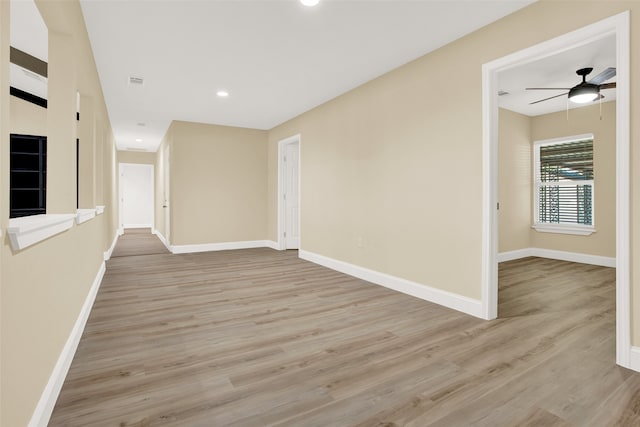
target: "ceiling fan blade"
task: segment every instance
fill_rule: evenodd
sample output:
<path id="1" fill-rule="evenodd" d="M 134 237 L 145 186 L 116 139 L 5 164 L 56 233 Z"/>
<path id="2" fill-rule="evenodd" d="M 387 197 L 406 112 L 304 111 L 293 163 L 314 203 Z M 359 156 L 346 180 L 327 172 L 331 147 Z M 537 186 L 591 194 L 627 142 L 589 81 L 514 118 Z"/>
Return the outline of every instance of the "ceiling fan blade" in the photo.
<path id="1" fill-rule="evenodd" d="M 595 84 L 599 85 L 612 78 L 616 75 L 616 68 L 614 67 L 609 67 L 588 81 L 587 83 Z"/>
<path id="2" fill-rule="evenodd" d="M 568 95 L 568 93 L 564 93 L 562 94 L 557 95 L 547 98 L 543 99 L 533 102 L 529 103 L 529 105 L 537 104 L 538 103 L 552 99 L 559 97 Z"/>
<path id="3" fill-rule="evenodd" d="M 608 83 L 602 84 L 600 85 L 600 89 L 609 89 L 616 88 L 616 82 L 611 82 L 613 83 Z"/>
<path id="4" fill-rule="evenodd" d="M 572 88 L 570 88 L 526 88 L 526 90 L 568 90 Z"/>

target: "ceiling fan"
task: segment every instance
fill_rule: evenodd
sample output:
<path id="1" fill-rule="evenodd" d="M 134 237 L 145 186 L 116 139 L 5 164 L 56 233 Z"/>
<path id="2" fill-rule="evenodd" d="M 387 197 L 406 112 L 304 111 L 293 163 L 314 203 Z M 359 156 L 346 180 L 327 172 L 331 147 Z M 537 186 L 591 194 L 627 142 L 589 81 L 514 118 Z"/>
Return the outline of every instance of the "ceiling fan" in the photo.
<path id="1" fill-rule="evenodd" d="M 616 88 L 616 83 L 603 83 L 616 76 L 616 68 L 611 66 L 587 82 L 585 77 L 592 72 L 594 68 L 588 67 L 577 70 L 576 74 L 582 77 L 582 82 L 575 86 L 570 88 L 526 88 L 526 90 L 567 90 L 568 92 L 557 95 L 529 103 L 531 105 L 559 97 L 567 95 L 569 100 L 576 103 L 587 103 L 604 97 L 599 90 L 606 89 Z"/>

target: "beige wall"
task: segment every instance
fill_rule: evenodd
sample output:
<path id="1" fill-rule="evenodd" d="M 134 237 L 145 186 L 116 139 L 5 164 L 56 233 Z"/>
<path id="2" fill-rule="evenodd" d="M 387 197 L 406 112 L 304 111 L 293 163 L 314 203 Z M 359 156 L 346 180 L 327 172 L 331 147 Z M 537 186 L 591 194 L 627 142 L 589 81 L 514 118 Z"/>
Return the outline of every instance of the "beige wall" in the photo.
<path id="1" fill-rule="evenodd" d="M 531 247 L 532 203 L 532 157 L 531 134 L 531 121 L 530 117 L 500 108 L 499 113 L 499 142 L 498 191 L 500 207 L 498 212 L 499 228 L 499 239 L 498 252 L 507 252 Z"/>
<path id="2" fill-rule="evenodd" d="M 117 155 L 118 163 L 123 163 L 146 164 L 150 164 L 154 165 L 156 161 L 156 153 L 152 152 L 144 152 L 126 151 L 118 150 Z"/>
<path id="3" fill-rule="evenodd" d="M 268 237 L 275 241 L 277 226 L 277 141 L 301 133 L 301 239 L 302 249 L 479 300 L 481 291 L 482 167 L 482 101 L 481 70 L 483 64 L 629 9 L 631 13 L 631 29 L 640 26 L 640 2 L 590 2 L 576 15 L 574 2 L 542 2 L 534 4 L 476 32 L 395 70 L 269 131 Z M 634 324 L 640 322 L 640 279 L 633 274 Z M 632 219 L 639 220 L 640 186 L 634 186 Z M 631 110 L 640 109 L 640 85 L 631 87 Z M 640 157 L 633 147 L 633 182 L 640 180 Z M 640 122 L 634 120 L 631 125 L 632 148 L 640 132 Z M 640 71 L 639 55 L 632 55 L 631 76 Z M 640 33 L 632 31 L 631 52 L 640 45 Z M 640 245 L 640 227 L 634 226 L 633 249 Z M 635 328 L 634 342 L 640 345 L 640 328 Z M 640 271 L 640 259 L 634 259 L 633 271 Z M 360 236 L 364 247 L 356 245 Z"/>
<path id="4" fill-rule="evenodd" d="M 531 247 L 541 248 L 611 257 L 616 257 L 615 241 L 616 219 L 616 182 L 616 143 L 615 139 L 616 107 L 615 102 L 602 103 L 602 119 L 600 120 L 600 105 L 594 105 L 589 107 L 570 110 L 568 121 L 566 112 L 562 112 L 538 116 L 531 119 L 531 143 L 540 140 L 590 133 L 594 133 L 594 224 L 597 231 L 589 236 L 581 236 L 539 232 L 531 230 Z"/>
<path id="5" fill-rule="evenodd" d="M 42 111 L 7 96 L 0 97 L 0 184 L 0 228 L 5 231 L 9 221 L 8 190 L 9 172 L 9 131 L 37 129 L 37 133 L 48 135 L 48 191 L 55 196 L 48 202 L 48 212 L 75 213 L 75 140 L 78 125 L 75 119 L 76 92 L 91 99 L 94 120 L 89 120 L 85 134 L 91 147 L 100 147 L 87 159 L 85 175 L 96 179 L 86 187 L 89 202 L 100 194 L 100 202 L 108 206 L 105 213 L 89 221 L 18 252 L 12 250 L 4 233 L 0 249 L 0 426 L 22 426 L 27 425 L 49 379 L 103 261 L 103 252 L 110 247 L 115 232 L 113 208 L 115 200 L 114 183 L 115 150 L 111 130 L 80 7 L 78 2 L 53 2 L 37 0 L 37 5 L 50 31 L 49 44 L 49 104 L 43 126 Z M 2 93 L 8 93 L 9 41 L 9 2 L 0 1 L 0 81 Z"/>
<path id="6" fill-rule="evenodd" d="M 9 96 L 10 112 L 10 133 L 28 135 L 47 136 L 47 109 L 13 96 Z"/>
<path id="7" fill-rule="evenodd" d="M 261 240 L 266 239 L 266 205 L 267 135 L 266 131 L 174 121 L 170 127 L 172 137 L 170 174 L 171 178 L 171 244 L 182 245 Z"/>

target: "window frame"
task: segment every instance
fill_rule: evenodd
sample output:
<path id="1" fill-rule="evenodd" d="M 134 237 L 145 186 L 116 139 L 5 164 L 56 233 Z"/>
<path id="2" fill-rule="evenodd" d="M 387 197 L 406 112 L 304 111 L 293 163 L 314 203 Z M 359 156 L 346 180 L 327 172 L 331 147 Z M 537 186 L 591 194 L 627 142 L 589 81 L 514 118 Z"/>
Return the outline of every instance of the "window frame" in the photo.
<path id="1" fill-rule="evenodd" d="M 532 187 L 533 193 L 533 223 L 532 228 L 539 232 L 544 232 L 587 236 L 595 232 L 596 217 L 595 166 L 595 136 L 591 133 L 534 141 L 533 148 L 533 183 Z M 591 185 L 591 216 L 592 220 L 590 225 L 585 224 L 567 223 L 557 223 L 539 222 L 539 204 L 540 200 L 539 191 L 542 182 L 540 176 L 540 147 L 580 141 L 588 139 L 591 139 L 594 145 L 593 147 L 594 176 L 594 180 L 580 180 L 583 185 Z M 573 183 L 576 181 L 570 180 L 564 180 L 565 183 Z"/>

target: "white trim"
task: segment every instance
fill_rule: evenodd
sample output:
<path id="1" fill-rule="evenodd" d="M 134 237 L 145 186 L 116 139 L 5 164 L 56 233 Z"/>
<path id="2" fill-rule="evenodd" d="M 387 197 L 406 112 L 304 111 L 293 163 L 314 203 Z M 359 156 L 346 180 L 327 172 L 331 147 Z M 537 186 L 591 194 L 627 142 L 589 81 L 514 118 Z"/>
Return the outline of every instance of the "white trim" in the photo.
<path id="1" fill-rule="evenodd" d="M 164 235 L 154 228 L 152 230 L 152 234 L 156 235 L 166 248 L 171 252 L 171 247 L 164 236 Z"/>
<path id="2" fill-rule="evenodd" d="M 123 224 L 122 227 L 123 229 L 134 228 L 151 228 L 154 226 L 151 224 L 146 223 L 144 224 Z"/>
<path id="3" fill-rule="evenodd" d="M 110 259 L 118 240 L 118 237 L 123 234 L 121 230 L 117 230 L 111 245 L 109 249 L 103 253 L 105 262 L 106 261 Z"/>
<path id="4" fill-rule="evenodd" d="M 106 270 L 105 263 L 102 262 L 72 329 L 59 357 L 52 371 L 48 382 L 43 391 L 29 423 L 29 427 L 47 426 L 56 402 L 73 359 L 94 302 Z"/>
<path id="5" fill-rule="evenodd" d="M 105 207 L 104 205 L 97 205 L 96 208 L 96 215 L 99 215 L 104 213 Z"/>
<path id="6" fill-rule="evenodd" d="M 491 62 L 482 66 L 482 118 L 483 124 L 482 171 L 482 245 L 481 290 L 482 318 L 489 320 L 497 318 L 498 292 L 497 286 L 498 276 L 497 254 L 498 248 L 498 239 L 497 235 L 498 225 L 498 124 L 498 102 L 493 92 L 498 85 L 497 71 Z"/>
<path id="7" fill-rule="evenodd" d="M 536 257 L 567 261 L 585 264 L 616 268 L 616 259 L 617 258 L 571 252 L 538 248 L 526 248 L 523 249 L 500 253 L 497 256 L 498 263 L 528 257 Z"/>
<path id="8" fill-rule="evenodd" d="M 323 266 L 370 282 L 397 291 L 446 307 L 477 317 L 483 318 L 481 301 L 456 294 L 404 279 L 331 258 L 311 252 L 303 250 L 299 250 L 299 256 L 300 258 Z"/>
<path id="9" fill-rule="evenodd" d="M 286 138 L 278 142 L 278 185 L 277 198 L 278 202 L 277 209 L 277 248 L 274 249 L 282 250 L 286 250 L 286 240 L 284 236 L 285 228 L 284 196 L 284 167 L 283 160 L 285 153 L 285 146 L 294 143 L 298 143 L 299 150 L 298 157 L 298 178 L 299 182 L 298 189 L 298 215 L 300 220 L 301 183 L 300 179 L 301 175 L 301 135 L 297 133 L 296 135 Z M 298 233 L 299 238 L 299 242 L 298 246 L 301 247 L 301 242 L 300 229 Z"/>
<path id="10" fill-rule="evenodd" d="M 83 223 L 87 221 L 88 221 L 96 216 L 96 209 L 79 209 L 77 210 L 76 219 L 76 223 L 79 224 Z"/>
<path id="11" fill-rule="evenodd" d="M 264 247 L 271 247 L 270 241 L 264 240 L 257 240 L 253 241 L 244 241 L 230 242 L 216 243 L 202 244 L 180 245 L 170 245 L 170 251 L 175 254 L 179 254 L 199 252 L 230 250 L 255 248 Z"/>
<path id="12" fill-rule="evenodd" d="M 503 252 L 497 254 L 497 262 L 500 263 L 513 260 L 520 259 L 533 256 L 533 248 L 525 248 L 511 251 Z"/>
<path id="13" fill-rule="evenodd" d="M 497 150 L 498 136 L 498 73 L 507 69 L 522 65 L 593 42 L 609 35 L 616 35 L 616 69 L 617 73 L 616 112 L 616 332 L 616 363 L 630 369 L 631 340 L 630 259 L 630 174 L 629 170 L 630 104 L 630 66 L 630 12 L 626 11 L 582 28 L 484 64 L 482 68 L 483 117 L 483 222 L 482 245 L 482 295 L 483 317 L 490 319 L 497 316 L 497 214 L 496 203 L 498 192 L 497 180 L 498 174 Z"/>
<path id="14" fill-rule="evenodd" d="M 631 309 L 630 286 L 630 168 L 629 160 L 630 156 L 630 15 L 628 11 L 610 18 L 614 23 L 616 34 L 617 67 L 616 114 L 616 258 L 616 345 L 617 364 L 626 367 L 630 367 L 631 341 Z"/>
<path id="15" fill-rule="evenodd" d="M 594 207 L 596 203 L 596 194 L 593 180 L 576 180 L 566 179 L 556 182 L 543 182 L 540 175 L 540 147 L 589 140 L 595 145 L 595 138 L 592 133 L 584 134 L 534 141 L 533 148 L 534 196 L 533 211 L 534 225 L 532 226 L 536 231 L 543 232 L 579 235 L 589 235 L 596 231 L 594 226 L 596 218 L 596 213 Z M 563 223 L 551 223 L 539 222 L 540 212 L 540 188 L 543 187 L 575 188 L 579 185 L 584 186 L 589 185 L 591 188 L 591 224 L 587 225 Z"/>
<path id="16" fill-rule="evenodd" d="M 280 250 L 279 243 L 275 241 L 269 240 L 264 240 L 266 247 L 268 247 L 275 250 Z"/>
<path id="17" fill-rule="evenodd" d="M 629 360 L 629 368 L 634 370 L 636 371 L 640 371 L 640 347 L 632 346 L 630 351 Z"/>
<path id="18" fill-rule="evenodd" d="M 18 251 L 69 229 L 73 227 L 76 214 L 42 214 L 37 215 L 10 219 L 6 231 L 10 238 L 11 245 L 14 251 Z"/>
<path id="19" fill-rule="evenodd" d="M 556 223 L 552 224 L 548 223 L 538 223 L 531 226 L 536 232 L 552 233 L 565 234 L 587 236 L 597 231 L 594 227 L 590 226 L 571 225 Z"/>

